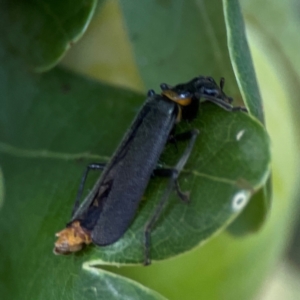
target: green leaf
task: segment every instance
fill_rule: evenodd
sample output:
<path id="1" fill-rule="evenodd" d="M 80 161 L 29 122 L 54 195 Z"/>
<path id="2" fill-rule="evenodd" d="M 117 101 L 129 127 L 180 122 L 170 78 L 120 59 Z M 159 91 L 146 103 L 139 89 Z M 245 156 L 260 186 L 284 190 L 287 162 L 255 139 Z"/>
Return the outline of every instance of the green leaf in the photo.
<path id="1" fill-rule="evenodd" d="M 39 71 L 43 71 L 51 68 L 59 61 L 64 54 L 82 35 L 85 31 L 90 21 L 98 1 L 96 0 L 55 1 L 57 0 L 39 1 L 35 0 L 25 1 L 20 0 L 14 1 L 5 0 L 1 1 L 0 8 L 2 15 L 0 19 L 0 32 L 4 43 L 7 50 L 18 55 L 32 68 Z"/>
<path id="2" fill-rule="evenodd" d="M 3 261 L 0 272 L 4 286 L 1 294 L 4 298 L 49 299 L 75 296 L 81 300 L 80 293 L 86 293 L 80 282 L 86 281 L 86 273 L 80 272 L 83 261 L 93 265 L 106 262 L 114 263 L 141 262 L 143 258 L 143 227 L 165 187 L 166 181 L 158 178 L 151 181 L 134 222 L 123 238 L 113 245 L 103 248 L 92 246 L 78 254 L 67 257 L 57 257 L 52 254 L 55 233 L 68 221 L 82 172 L 87 163 L 97 160 L 106 160 L 110 157 L 145 97 L 132 92 L 93 82 L 61 70 L 55 70 L 43 75 L 30 73 L 12 57 L 1 51 L 1 64 L 5 72 L 0 73 L 1 109 L 0 115 L 1 153 L 0 160 L 5 178 L 6 200 L 0 215 L 0 227 L 3 240 L 0 251 Z M 163 259 L 191 249 L 225 227 L 245 206 L 251 194 L 263 184 L 269 171 L 269 141 L 262 126 L 243 112 L 230 113 L 208 103 L 203 105 L 195 122 L 178 126 L 178 132 L 193 127 L 199 128 L 201 132 L 185 170 L 179 179 L 183 190 L 191 190 L 191 202 L 188 206 L 180 202 L 175 195 L 171 196 L 167 207 L 152 234 L 151 256 L 154 260 Z M 177 152 L 173 145 L 168 145 L 161 161 L 169 165 L 175 165 L 185 144 L 179 143 Z M 107 285 L 114 286 L 116 279 L 108 276 Z M 128 281 L 122 283 L 125 289 Z"/>
<path id="3" fill-rule="evenodd" d="M 247 206 L 237 218 L 227 229 L 230 233 L 236 236 L 242 236 L 248 233 L 253 233 L 258 231 L 262 226 L 265 221 L 269 208 L 266 204 L 265 199 L 267 198 L 264 193 L 265 189 L 262 188 L 252 196 L 251 200 Z"/>
<path id="4" fill-rule="evenodd" d="M 244 22 L 241 12 L 239 2 L 236 0 L 230 1 L 224 0 L 224 13 L 227 31 L 228 45 L 231 61 L 241 93 L 242 93 L 243 99 L 250 114 L 257 118 L 259 120 L 264 124 L 263 106 L 259 90 L 248 44 L 246 37 Z"/>
<path id="5" fill-rule="evenodd" d="M 230 1 L 224 0 L 224 13 L 227 31 L 228 45 L 231 61 L 243 99 L 250 114 L 254 116 L 264 124 L 263 106 L 251 56 L 245 32 L 245 28 L 243 18 L 238 1 Z M 250 203 L 243 212 L 229 228 L 230 233 L 241 235 L 256 231 L 261 228 L 269 212 L 271 205 L 271 179 L 269 179 L 265 186 L 254 196 Z"/>
<path id="6" fill-rule="evenodd" d="M 133 51 L 138 70 L 147 88 L 156 87 L 162 82 L 167 81 L 171 84 L 175 84 L 189 80 L 198 75 L 209 75 L 216 78 L 225 77 L 226 81 L 226 91 L 236 100 L 240 100 L 240 93 L 238 89 L 230 62 L 228 50 L 226 46 L 226 29 L 223 16 L 222 6 L 219 1 L 185 1 L 181 0 L 173 1 L 160 1 L 159 3 L 151 1 L 140 3 L 123 0 L 120 3 L 127 32 Z"/>
<path id="7" fill-rule="evenodd" d="M 84 276 L 81 275 L 82 281 L 78 282 L 79 288 L 78 287 L 79 294 L 81 299 L 104 299 L 115 300 L 123 299 L 127 297 L 133 300 L 141 300 L 139 299 L 148 300 L 167 300 L 157 293 L 136 282 L 118 275 L 99 269 L 92 267 L 86 264 L 82 267 L 85 272 Z"/>
<path id="8" fill-rule="evenodd" d="M 266 53 L 265 57 L 269 63 L 274 66 L 274 71 L 280 79 L 281 86 L 285 89 L 288 94 L 293 107 L 293 121 L 299 125 L 298 111 L 300 108 L 300 104 L 298 100 L 294 95 L 298 94 L 300 90 L 300 62 L 297 58 L 300 45 L 299 32 L 298 30 L 300 22 L 298 11 L 299 11 L 299 6 L 298 2 L 292 0 L 286 1 L 275 0 L 270 3 L 265 3 L 259 5 L 260 2 L 255 0 L 247 1 L 242 2 L 243 9 L 245 10 L 245 15 L 248 25 L 248 35 L 259 44 L 263 52 Z M 270 19 L 270 23 L 265 21 Z M 284 22 L 285 26 L 281 26 Z"/>

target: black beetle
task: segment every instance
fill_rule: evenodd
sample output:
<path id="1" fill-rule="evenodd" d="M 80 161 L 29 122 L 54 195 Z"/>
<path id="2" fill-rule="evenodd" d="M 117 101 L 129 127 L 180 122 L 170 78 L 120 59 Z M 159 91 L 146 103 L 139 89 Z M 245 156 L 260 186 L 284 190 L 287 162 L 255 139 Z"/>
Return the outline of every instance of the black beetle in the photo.
<path id="1" fill-rule="evenodd" d="M 150 179 L 153 174 L 171 177 L 169 183 L 162 198 L 145 227 L 144 254 L 145 258 L 144 265 L 150 264 L 150 237 L 151 229 L 157 220 L 172 189 L 176 189 L 178 195 L 184 201 L 188 200 L 189 194 L 181 192 L 177 180 L 179 175 L 189 157 L 199 131 L 195 129 L 182 133 L 174 135 L 173 131 L 175 124 L 183 119 L 190 120 L 196 117 L 200 101 L 210 101 L 230 111 L 238 110 L 247 111 L 242 107 L 235 107 L 231 105 L 232 99 L 223 92 L 224 80 L 221 79 L 220 86 L 210 77 L 199 76 L 186 83 L 180 84 L 173 87 L 166 84 L 161 84 L 162 94 L 158 95 L 152 89 L 148 93 L 148 97 L 110 160 L 107 164 L 101 164 L 95 163 L 88 166 L 82 179 L 74 206 L 71 220 L 64 229 L 56 234 L 58 238 L 55 244 L 54 254 L 67 254 L 80 250 L 86 244 L 94 243 L 99 246 L 109 245 L 120 239 L 130 225 Z M 159 158 L 170 137 L 177 140 L 190 139 L 187 147 L 174 168 L 168 169 L 156 169 Z M 88 172 L 92 169 L 103 169 L 103 172 L 91 191 L 80 205 L 80 199 Z"/>

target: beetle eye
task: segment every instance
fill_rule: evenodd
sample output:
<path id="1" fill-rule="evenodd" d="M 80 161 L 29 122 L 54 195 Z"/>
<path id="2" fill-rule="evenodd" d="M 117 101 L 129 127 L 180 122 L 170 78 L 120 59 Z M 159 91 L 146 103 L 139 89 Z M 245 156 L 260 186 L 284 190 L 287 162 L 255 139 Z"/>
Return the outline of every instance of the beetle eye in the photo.
<path id="1" fill-rule="evenodd" d="M 215 97 L 218 96 L 219 92 L 217 89 L 213 89 L 203 88 L 202 92 L 203 94 Z"/>

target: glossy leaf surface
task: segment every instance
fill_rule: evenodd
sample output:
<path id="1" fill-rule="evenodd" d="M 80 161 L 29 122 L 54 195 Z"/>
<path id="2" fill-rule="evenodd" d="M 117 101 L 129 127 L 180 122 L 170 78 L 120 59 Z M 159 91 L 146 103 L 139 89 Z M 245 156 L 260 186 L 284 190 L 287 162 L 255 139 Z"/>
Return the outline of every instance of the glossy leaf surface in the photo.
<path id="1" fill-rule="evenodd" d="M 2 256 L 7 263 L 2 265 L 2 274 L 6 274 L 5 293 L 29 299 L 36 298 L 51 299 L 54 293 L 58 298 L 67 290 L 77 293 L 79 280 L 83 273 L 78 272 L 83 261 L 94 261 L 91 264 L 141 262 L 143 258 L 143 228 L 166 185 L 166 180 L 158 178 L 151 181 L 134 222 L 122 239 L 108 247 L 89 247 L 81 253 L 67 257 L 57 257 L 52 254 L 55 233 L 68 221 L 81 174 L 88 162 L 108 160 L 145 97 L 128 91 L 114 88 L 82 78 L 61 70 L 52 71 L 44 75 L 34 75 L 29 73 L 8 56 L 2 56 L 3 65 L 11 66 L 2 76 L 1 99 L 5 112 L 1 112 L 1 163 L 5 180 L 6 199 L 1 214 L 1 229 L 5 242 L 1 246 Z M 173 256 L 189 250 L 207 239 L 230 222 L 244 206 L 252 193 L 263 184 L 268 173 L 269 159 L 269 141 L 262 126 L 243 112 L 229 113 L 209 103 L 204 103 L 194 123 L 178 125 L 178 131 L 197 127 L 201 132 L 185 170 L 179 178 L 182 189 L 191 191 L 191 202 L 187 205 L 180 202 L 175 195 L 171 196 L 167 207 L 152 234 L 151 257 L 155 260 Z M 173 145 L 168 145 L 160 162 L 173 166 L 180 156 L 185 143 L 179 143 L 177 152 Z M 51 297 L 42 282 L 51 282 L 56 286 Z M 17 271 L 19 275 L 17 285 L 14 280 Z M 9 89 L 14 83 L 19 89 Z M 28 287 L 27 278 L 32 278 Z M 79 275 L 73 277 L 73 272 Z M 9 76 L 13 71 L 14 77 Z"/>
<path id="2" fill-rule="evenodd" d="M 137 298 L 151 297 L 160 300 L 159 295 L 120 277 L 98 271 L 94 266 L 103 263 L 113 264 L 143 261 L 143 228 L 166 186 L 167 180 L 159 178 L 152 180 L 141 203 L 136 219 L 125 236 L 112 246 L 101 248 L 91 246 L 81 253 L 66 257 L 57 257 L 52 254 L 55 233 L 64 227 L 69 218 L 81 175 L 88 162 L 108 160 L 146 96 L 114 87 L 90 81 L 61 70 L 56 70 L 44 75 L 33 75 L 17 59 L 10 57 L 6 48 L 0 50 L 2 70 L 1 76 L 0 147 L 5 186 L 5 201 L 0 216 L 2 240 L 1 246 L 3 283 L 1 287 L 4 296 L 25 299 L 94 299 L 107 299 L 107 289 L 116 296 L 137 294 Z M 269 161 L 269 143 L 265 131 L 255 120 L 243 113 L 228 113 L 210 104 L 203 104 L 197 119 L 191 124 L 180 124 L 178 131 L 197 127 L 201 132 L 196 147 L 180 179 L 182 189 L 191 191 L 191 202 L 187 205 L 180 202 L 175 194 L 170 197 L 168 205 L 153 231 L 151 254 L 153 260 L 159 260 L 185 252 L 206 241 L 232 221 L 247 202 L 249 196 L 263 184 L 268 173 Z M 194 3 L 182 6 L 183 2 L 177 1 L 172 14 L 168 8 L 157 19 L 157 28 L 168 28 L 168 40 L 164 40 L 166 35 L 155 27 L 139 34 L 143 42 L 142 48 L 132 44 L 146 87 L 154 87 L 163 80 L 173 83 L 201 74 L 226 77 L 226 92 L 239 100 L 239 94 L 230 65 L 225 43 L 226 37 L 221 5 Z M 169 165 L 175 165 L 186 143 L 179 143 L 177 152 L 173 145 L 168 145 L 160 162 Z M 140 21 L 153 19 L 156 13 L 148 14 L 151 9 L 135 4 L 133 9 Z M 137 35 L 132 34 L 133 19 L 123 9 L 132 43 Z M 99 174 L 94 174 L 86 186 L 88 190 Z M 182 17 L 182 27 L 172 27 L 179 20 L 178 16 Z M 150 58 L 151 63 L 144 66 L 143 55 Z M 161 7 L 153 7 L 156 12 L 161 13 Z M 198 21 L 202 24 L 194 33 Z M 158 40 L 151 44 L 151 36 Z M 137 29 L 142 28 L 137 21 Z M 153 49 L 150 45 L 159 46 Z"/>
<path id="3" fill-rule="evenodd" d="M 5 0 L 0 2 L 0 9 L 2 12 L 0 20 L 0 32 L 7 51 L 14 53 L 21 57 L 28 67 L 40 71 L 47 70 L 57 63 L 57 62 L 70 47 L 80 38 L 87 28 L 96 6 L 98 0 L 84 0 L 62 1 L 53 0 L 43 1 L 32 0 L 28 1 L 18 0 L 14 1 Z"/>

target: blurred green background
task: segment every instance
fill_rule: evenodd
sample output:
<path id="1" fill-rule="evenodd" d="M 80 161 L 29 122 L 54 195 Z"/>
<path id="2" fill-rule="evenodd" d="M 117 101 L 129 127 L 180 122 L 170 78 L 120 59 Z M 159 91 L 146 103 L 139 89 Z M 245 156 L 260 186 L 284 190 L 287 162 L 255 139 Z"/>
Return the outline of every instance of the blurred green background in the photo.
<path id="1" fill-rule="evenodd" d="M 235 8 L 239 14 L 239 1 L 181 1 L 159 0 L 155 2 L 119 1 L 111 0 L 99 2 L 88 0 L 61 3 L 51 0 L 42 3 L 35 1 L 2 1 L 0 8 L 3 15 L 0 22 L 2 66 L 1 70 L 2 93 L 0 157 L 1 161 L 0 183 L 1 227 L 3 231 L 0 251 L 1 259 L 1 294 L 8 295 L 13 288 L 19 299 L 60 299 L 121 299 L 126 295 L 131 299 L 231 299 L 298 299 L 300 294 L 299 282 L 300 248 L 297 237 L 299 209 L 299 155 L 300 67 L 299 48 L 300 6 L 296 0 L 280 1 L 268 1 L 242 0 L 240 4 L 246 27 L 247 35 L 262 99 L 266 125 L 271 138 L 273 200 L 271 206 L 259 199 L 240 215 L 227 231 L 220 233 L 206 244 L 176 258 L 156 263 L 146 268 L 138 266 L 116 268 L 106 265 L 105 270 L 133 279 L 148 288 L 97 269 L 90 265 L 101 265 L 101 261 L 94 254 L 81 257 L 79 261 L 84 262 L 82 274 L 78 272 L 78 263 L 76 256 L 53 262 L 47 255 L 37 258 L 33 248 L 41 255 L 43 243 L 53 243 L 53 236 L 45 236 L 58 229 L 51 222 L 63 224 L 68 216 L 72 199 L 58 209 L 42 192 L 48 190 L 50 196 L 61 197 L 76 190 L 76 182 L 63 174 L 62 167 L 71 169 L 77 181 L 85 163 L 81 158 L 107 159 L 115 145 L 109 138 L 109 132 L 99 133 L 99 140 L 109 143 L 104 146 L 89 140 L 79 125 L 83 121 L 95 137 L 98 133 L 91 120 L 100 115 L 91 99 L 102 97 L 109 110 L 111 95 L 125 100 L 115 113 L 116 121 L 129 102 L 131 109 L 124 113 L 124 128 L 135 113 L 146 89 L 153 88 L 157 91 L 161 81 L 173 84 L 187 80 L 199 74 L 227 78 L 225 89 L 238 103 L 260 96 L 247 92 L 255 90 L 255 79 L 252 75 L 246 53 L 240 51 L 246 45 L 239 45 L 236 38 L 243 35 L 242 25 L 234 20 Z M 78 87 L 76 99 L 68 98 L 64 104 L 70 108 L 70 117 L 60 119 L 63 111 L 57 102 L 52 105 L 50 96 L 56 85 L 56 77 L 66 83 L 60 88 L 66 95 L 71 87 Z M 42 175 L 43 157 L 49 158 L 54 151 L 64 163 L 45 163 L 44 169 L 48 170 L 50 178 L 35 190 L 31 188 Z M 86 82 L 81 86 L 81 79 L 60 70 L 41 74 L 58 64 L 63 69 L 98 80 L 100 84 Z M 39 114 L 47 116 L 49 108 L 57 114 L 57 119 L 48 119 L 50 136 L 42 136 L 44 123 L 39 120 Z M 27 204 L 21 202 L 24 193 L 29 198 L 36 198 L 33 218 L 26 218 Z M 75 116 L 80 116 L 83 100 L 88 107 L 72 130 L 73 136 L 67 136 L 64 128 L 72 126 Z M 31 99 L 23 105 L 17 101 L 23 93 Z M 39 101 L 44 104 L 38 107 L 34 113 L 25 115 Z M 102 156 L 91 157 L 99 147 L 103 148 Z M 27 175 L 26 170 L 34 177 L 28 182 L 21 182 Z M 78 164 L 70 167 L 67 162 L 78 158 Z M 72 142 L 77 132 L 81 137 L 77 144 Z M 7 147 L 9 140 L 17 141 L 11 149 Z M 39 206 L 49 213 L 41 216 Z M 104 129 L 106 118 L 98 122 Z M 120 289 L 111 287 L 118 282 Z M 36 140 L 30 133 L 36 131 Z M 14 87 L 13 82 L 22 83 Z M 16 203 L 9 199 L 20 199 Z M 53 186 L 55 179 L 60 183 Z M 25 227 L 18 230 L 18 224 Z M 19 241 L 12 241 L 15 235 Z M 26 273 L 27 268 L 34 269 Z M 92 153 L 85 153 L 88 148 Z"/>

